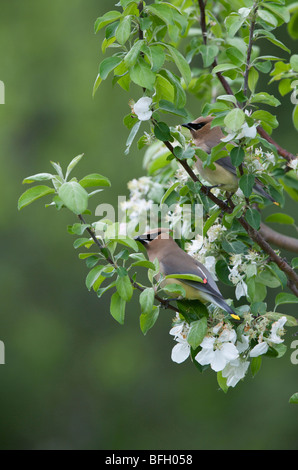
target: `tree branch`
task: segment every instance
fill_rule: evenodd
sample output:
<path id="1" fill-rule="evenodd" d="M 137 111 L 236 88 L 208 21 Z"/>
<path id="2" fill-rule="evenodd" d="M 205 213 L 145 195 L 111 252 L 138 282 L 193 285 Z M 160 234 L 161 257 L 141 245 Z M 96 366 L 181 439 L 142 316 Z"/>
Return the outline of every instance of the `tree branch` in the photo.
<path id="1" fill-rule="evenodd" d="M 282 249 L 290 251 L 296 253 L 298 253 L 298 239 L 293 237 L 288 236 L 275 231 L 273 229 L 262 223 L 261 222 L 260 232 L 264 238 L 268 243 L 271 243 Z"/>
<path id="2" fill-rule="evenodd" d="M 263 236 L 261 232 L 256 230 L 252 227 L 249 224 L 242 215 L 238 220 L 249 236 L 254 242 L 258 244 L 261 249 L 270 256 L 270 257 L 287 276 L 289 280 L 288 285 L 294 294 L 298 296 L 298 276 L 286 260 L 281 258 L 272 248 Z M 201 185 L 200 191 L 216 204 L 226 213 L 232 213 L 232 208 L 226 202 L 218 198 L 211 192 L 209 188 L 203 185 L 185 160 L 181 160 L 175 155 L 173 147 L 169 141 L 163 142 L 176 159 L 183 167 L 194 182 L 199 182 Z"/>
<path id="3" fill-rule="evenodd" d="M 105 257 L 108 263 L 112 265 L 115 269 L 119 268 L 112 258 L 104 253 L 103 252 L 104 247 L 101 244 L 96 236 L 95 230 L 91 227 L 87 227 L 86 229 L 89 234 L 99 249 L 100 251 Z M 155 294 L 155 299 L 164 307 L 179 313 L 179 309 L 169 303 L 169 300 L 161 298 L 159 295 Z M 132 286 L 142 292 L 146 289 L 144 288 L 137 283 L 130 277 L 129 278 L 132 285 Z M 77 216 L 81 222 L 81 223 L 86 224 L 84 218 L 81 214 Z"/>

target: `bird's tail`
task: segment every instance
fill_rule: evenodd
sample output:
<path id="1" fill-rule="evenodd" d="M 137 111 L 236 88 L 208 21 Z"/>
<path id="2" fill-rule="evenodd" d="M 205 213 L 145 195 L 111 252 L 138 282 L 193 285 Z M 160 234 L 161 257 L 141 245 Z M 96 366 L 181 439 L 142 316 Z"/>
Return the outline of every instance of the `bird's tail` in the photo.
<path id="1" fill-rule="evenodd" d="M 271 195 L 266 192 L 263 188 L 262 184 L 259 182 L 257 182 L 254 186 L 253 188 L 255 192 L 259 194 L 263 197 L 264 197 L 270 201 L 277 205 L 279 205 Z"/>
<path id="2" fill-rule="evenodd" d="M 233 319 L 240 320 L 240 318 L 232 308 L 226 303 L 224 299 L 218 296 L 212 296 L 212 302 L 214 303 L 231 315 Z"/>

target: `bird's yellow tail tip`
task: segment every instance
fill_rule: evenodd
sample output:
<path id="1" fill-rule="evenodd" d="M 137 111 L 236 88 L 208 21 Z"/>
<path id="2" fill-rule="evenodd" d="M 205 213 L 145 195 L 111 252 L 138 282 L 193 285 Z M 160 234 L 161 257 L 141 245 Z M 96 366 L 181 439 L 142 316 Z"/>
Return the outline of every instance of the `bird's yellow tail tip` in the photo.
<path id="1" fill-rule="evenodd" d="M 237 320 L 240 320 L 240 317 L 239 316 L 235 314 L 231 314 L 231 317 Z"/>
<path id="2" fill-rule="evenodd" d="M 277 202 L 275 201 L 272 203 L 278 206 L 279 206 L 281 205 Z"/>

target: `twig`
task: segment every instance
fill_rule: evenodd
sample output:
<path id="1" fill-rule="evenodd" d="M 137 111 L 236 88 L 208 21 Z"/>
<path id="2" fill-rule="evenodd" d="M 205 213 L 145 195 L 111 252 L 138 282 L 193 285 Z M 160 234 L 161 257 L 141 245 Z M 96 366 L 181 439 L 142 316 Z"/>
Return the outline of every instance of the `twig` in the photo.
<path id="1" fill-rule="evenodd" d="M 95 230 L 91 227 L 87 227 L 86 230 L 89 234 L 95 243 L 98 247 L 100 251 L 105 257 L 108 263 L 112 265 L 115 269 L 119 268 L 112 258 L 104 253 L 103 252 L 104 247 L 101 244 L 96 236 Z M 160 295 L 155 294 L 155 299 L 164 307 L 179 313 L 179 309 L 174 306 L 170 304 L 168 299 L 164 299 L 159 296 Z M 137 283 L 130 277 L 129 278 L 132 285 L 132 286 L 142 292 L 146 289 L 144 288 Z M 81 214 L 77 216 L 81 222 L 81 223 L 86 224 L 84 217 Z"/>
<path id="2" fill-rule="evenodd" d="M 258 8 L 258 4 L 254 3 L 253 9 L 252 10 L 250 27 L 249 32 L 249 42 L 247 52 L 246 65 L 244 79 L 243 92 L 246 97 L 248 85 L 248 79 L 250 67 L 250 61 L 253 42 L 253 38 L 256 20 L 256 16 Z"/>

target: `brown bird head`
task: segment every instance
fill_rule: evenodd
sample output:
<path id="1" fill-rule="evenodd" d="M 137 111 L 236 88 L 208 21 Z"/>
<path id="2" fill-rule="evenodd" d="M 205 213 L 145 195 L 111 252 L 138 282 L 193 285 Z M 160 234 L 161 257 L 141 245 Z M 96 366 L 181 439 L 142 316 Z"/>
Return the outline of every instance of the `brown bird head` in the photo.
<path id="1" fill-rule="evenodd" d="M 135 237 L 135 240 L 140 242 L 146 249 L 148 253 L 149 259 L 152 260 L 156 257 L 159 258 L 158 253 L 162 252 L 166 253 L 167 251 L 173 244 L 177 246 L 175 242 L 169 233 L 171 229 L 163 228 L 157 228 L 147 232 L 142 235 Z"/>
<path id="2" fill-rule="evenodd" d="M 210 116 L 200 117 L 192 122 L 186 124 L 182 124 L 182 126 L 188 128 L 190 131 L 196 146 L 208 153 L 210 153 L 212 148 L 220 143 L 222 138 L 224 137 L 220 126 L 216 126 L 211 129 L 211 124 L 214 117 Z"/>

